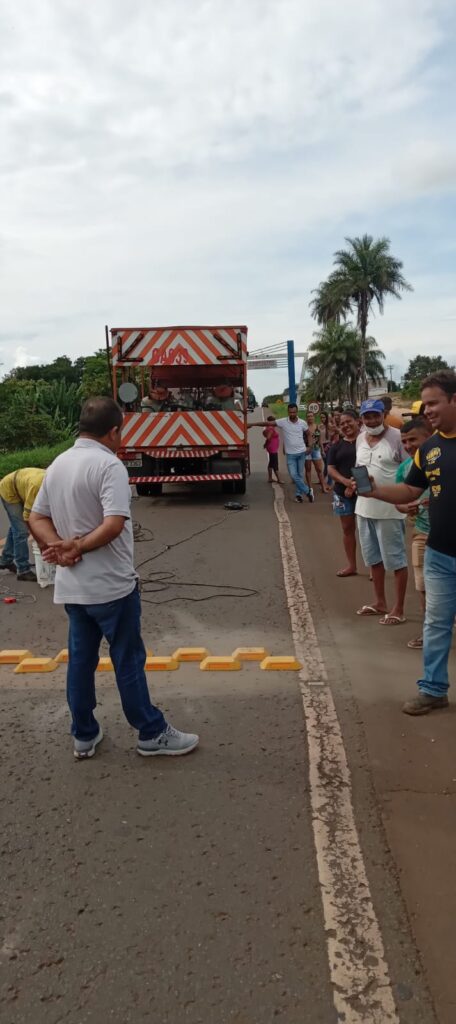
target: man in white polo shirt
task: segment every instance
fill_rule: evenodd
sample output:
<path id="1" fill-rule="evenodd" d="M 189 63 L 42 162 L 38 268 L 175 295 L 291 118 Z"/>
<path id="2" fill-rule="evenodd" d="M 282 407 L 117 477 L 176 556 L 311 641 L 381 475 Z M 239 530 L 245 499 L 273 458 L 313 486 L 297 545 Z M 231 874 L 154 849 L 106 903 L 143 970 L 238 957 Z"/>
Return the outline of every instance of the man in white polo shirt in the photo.
<path id="1" fill-rule="evenodd" d="M 64 604 L 69 620 L 67 695 L 71 713 L 75 758 L 90 758 L 104 735 L 93 713 L 96 706 L 95 675 L 102 636 L 108 640 L 124 713 L 128 721 L 139 733 L 137 752 L 143 756 L 185 754 L 198 745 L 198 736 L 180 732 L 167 723 L 161 711 L 151 703 L 144 669 L 146 654 L 140 631 L 141 609 L 137 574 L 134 565 L 133 534 L 130 509 L 131 493 L 126 469 L 115 455 L 120 446 L 123 415 L 119 406 L 109 397 L 90 398 L 82 408 L 79 427 L 80 435 L 74 446 L 55 460 L 48 470 L 30 515 L 30 528 L 46 560 L 57 564 L 54 597 L 55 603 Z"/>
<path id="2" fill-rule="evenodd" d="M 371 569 L 375 597 L 372 604 L 362 606 L 357 613 L 361 616 L 380 616 L 379 621 L 382 625 L 395 626 L 405 622 L 404 605 L 408 575 L 405 539 L 405 516 L 395 506 L 384 501 L 358 496 L 355 509 L 357 518 L 360 544 L 365 565 Z M 397 428 L 386 426 L 383 401 L 377 399 L 366 399 L 361 406 L 360 413 L 364 429 L 359 433 L 356 443 L 356 465 L 366 467 L 376 486 L 381 487 L 395 482 L 398 467 L 407 455 L 403 447 L 401 433 Z M 385 574 L 388 570 L 394 573 L 395 598 L 391 611 L 387 612 L 385 585 Z"/>
<path id="3" fill-rule="evenodd" d="M 306 422 L 299 418 L 297 405 L 291 402 L 288 406 L 288 417 L 279 418 L 275 420 L 275 425 L 281 430 L 287 463 L 287 468 L 290 476 L 295 485 L 295 501 L 302 503 L 304 494 L 310 502 L 314 502 L 314 491 L 304 480 L 304 471 L 306 454 L 308 450 L 307 443 L 307 436 L 308 426 Z M 248 427 L 257 426 L 265 427 L 263 422 L 250 423 Z"/>

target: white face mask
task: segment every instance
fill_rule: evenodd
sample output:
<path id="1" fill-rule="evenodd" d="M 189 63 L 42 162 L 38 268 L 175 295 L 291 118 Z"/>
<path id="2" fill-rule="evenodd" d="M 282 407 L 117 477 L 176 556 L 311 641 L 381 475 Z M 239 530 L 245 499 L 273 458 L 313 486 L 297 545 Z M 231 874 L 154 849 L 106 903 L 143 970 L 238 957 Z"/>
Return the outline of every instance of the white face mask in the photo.
<path id="1" fill-rule="evenodd" d="M 367 427 L 366 425 L 366 431 L 369 435 L 373 436 L 377 436 L 383 433 L 385 428 L 383 423 L 376 427 Z"/>

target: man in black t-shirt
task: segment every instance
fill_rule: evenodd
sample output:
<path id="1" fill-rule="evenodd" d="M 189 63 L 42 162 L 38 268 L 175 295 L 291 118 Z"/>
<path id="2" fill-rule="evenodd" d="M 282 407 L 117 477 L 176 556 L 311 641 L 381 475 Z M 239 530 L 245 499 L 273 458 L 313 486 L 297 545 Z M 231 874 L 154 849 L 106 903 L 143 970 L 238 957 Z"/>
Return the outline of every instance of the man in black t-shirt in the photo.
<path id="1" fill-rule="evenodd" d="M 404 504 L 417 499 L 428 488 L 430 529 L 425 556 L 424 570 L 426 594 L 426 611 L 423 640 L 424 677 L 418 681 L 419 696 L 405 704 L 403 709 L 405 713 L 414 715 L 425 714 L 436 709 L 448 706 L 448 661 L 456 612 L 456 372 L 442 371 L 427 378 L 422 385 L 422 398 L 426 415 L 435 431 L 416 453 L 414 462 L 404 483 L 373 489 L 371 497 L 396 504 Z"/>
<path id="2" fill-rule="evenodd" d="M 328 454 L 328 472 L 334 482 L 333 509 L 335 516 L 340 518 L 343 536 L 343 543 L 348 562 L 347 568 L 338 570 L 337 575 L 342 578 L 357 574 L 356 551 L 356 519 L 355 514 L 356 496 L 347 497 L 345 493 L 347 487 L 352 484 L 351 472 L 356 463 L 356 441 L 359 431 L 359 422 L 357 413 L 353 410 L 346 410 L 341 415 L 340 422 L 341 438 L 331 445 Z"/>

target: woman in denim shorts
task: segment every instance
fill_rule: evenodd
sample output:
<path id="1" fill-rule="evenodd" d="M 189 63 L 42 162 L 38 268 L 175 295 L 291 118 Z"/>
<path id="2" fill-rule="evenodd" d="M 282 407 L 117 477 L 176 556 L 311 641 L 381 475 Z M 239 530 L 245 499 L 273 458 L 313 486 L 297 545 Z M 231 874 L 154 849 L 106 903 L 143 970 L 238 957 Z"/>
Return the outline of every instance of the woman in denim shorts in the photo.
<path id="1" fill-rule="evenodd" d="M 333 510 L 335 515 L 340 518 L 343 537 L 343 543 L 348 563 L 345 568 L 338 570 L 337 575 L 342 578 L 357 575 L 356 546 L 356 520 L 355 515 L 356 497 L 345 497 L 345 489 L 351 482 L 351 471 L 356 464 L 356 439 L 359 433 L 359 422 L 357 414 L 354 410 L 347 410 L 342 413 L 340 422 L 341 438 L 331 446 L 328 455 L 328 471 L 334 483 L 333 502 Z"/>
<path id="2" fill-rule="evenodd" d="M 308 437 L 308 449 L 305 459 L 305 466 L 306 480 L 309 488 L 312 488 L 312 464 L 315 468 L 321 488 L 322 493 L 328 493 L 330 489 L 325 482 L 323 473 L 324 469 L 324 464 L 320 444 L 320 431 L 313 413 L 307 413 Z"/>

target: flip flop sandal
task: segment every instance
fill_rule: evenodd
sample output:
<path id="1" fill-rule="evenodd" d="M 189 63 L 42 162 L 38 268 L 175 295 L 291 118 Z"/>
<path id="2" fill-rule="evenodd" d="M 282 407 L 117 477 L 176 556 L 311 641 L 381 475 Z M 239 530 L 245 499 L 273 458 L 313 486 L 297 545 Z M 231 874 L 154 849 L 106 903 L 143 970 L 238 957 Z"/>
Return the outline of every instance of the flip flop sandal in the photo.
<path id="1" fill-rule="evenodd" d="M 396 626 L 404 623 L 407 621 L 405 617 L 401 617 L 394 615 L 384 615 L 379 621 L 380 624 L 388 626 Z"/>
<path id="2" fill-rule="evenodd" d="M 412 639 L 407 643 L 407 647 L 411 649 L 416 649 L 421 650 L 423 647 L 423 637 L 421 636 L 414 639 Z"/>
<path id="3" fill-rule="evenodd" d="M 336 572 L 336 576 L 340 578 L 344 578 L 358 575 L 358 573 L 356 572 L 347 571 L 343 570 L 340 570 Z"/>
<path id="4" fill-rule="evenodd" d="M 360 616 L 370 617 L 384 614 L 373 606 L 363 605 L 362 608 L 357 610 L 356 614 Z"/>

